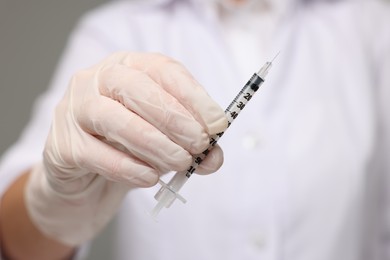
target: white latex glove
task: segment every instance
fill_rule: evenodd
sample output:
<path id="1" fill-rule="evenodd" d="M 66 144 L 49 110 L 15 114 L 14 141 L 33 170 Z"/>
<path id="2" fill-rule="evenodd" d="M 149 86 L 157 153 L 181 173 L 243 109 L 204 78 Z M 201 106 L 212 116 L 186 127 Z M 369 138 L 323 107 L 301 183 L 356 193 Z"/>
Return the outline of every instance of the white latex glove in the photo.
<path id="1" fill-rule="evenodd" d="M 152 186 L 156 184 L 160 175 L 169 171 L 184 171 L 191 163 L 191 154 L 198 154 L 208 147 L 209 135 L 223 131 L 227 126 L 227 120 L 222 109 L 215 103 L 182 65 L 167 57 L 157 54 L 125 53 L 116 53 L 92 68 L 78 72 L 73 78 L 65 96 L 56 108 L 50 132 L 45 146 L 43 162 L 34 167 L 25 191 L 27 209 L 34 223 L 46 235 L 69 245 L 78 245 L 94 237 L 99 230 L 111 219 L 122 199 L 131 188 Z M 216 171 L 223 162 L 222 150 L 217 146 L 203 163 L 200 170 L 206 173 Z"/>

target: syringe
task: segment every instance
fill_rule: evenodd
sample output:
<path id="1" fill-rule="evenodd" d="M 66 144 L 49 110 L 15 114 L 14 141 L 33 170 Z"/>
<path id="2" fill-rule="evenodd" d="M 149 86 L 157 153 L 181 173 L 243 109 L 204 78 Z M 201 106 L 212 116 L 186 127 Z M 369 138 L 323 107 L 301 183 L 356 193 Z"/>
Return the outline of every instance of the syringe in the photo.
<path id="1" fill-rule="evenodd" d="M 152 217 L 156 218 L 163 207 L 169 208 L 176 199 L 180 199 L 184 204 L 186 201 L 178 192 L 184 185 L 211 150 L 226 131 L 210 136 L 210 144 L 208 148 L 200 154 L 194 155 L 192 164 L 187 170 L 183 171 L 177 172 L 167 184 L 160 179 L 159 182 L 162 186 L 159 191 L 155 194 L 155 198 L 158 202 L 151 213 Z M 278 53 L 271 62 L 266 62 L 264 66 L 256 73 L 255 73 L 241 90 L 230 104 L 225 111 L 228 121 L 228 128 L 244 108 L 249 101 L 262 84 L 264 81 L 272 65 L 272 63 L 278 55 Z"/>

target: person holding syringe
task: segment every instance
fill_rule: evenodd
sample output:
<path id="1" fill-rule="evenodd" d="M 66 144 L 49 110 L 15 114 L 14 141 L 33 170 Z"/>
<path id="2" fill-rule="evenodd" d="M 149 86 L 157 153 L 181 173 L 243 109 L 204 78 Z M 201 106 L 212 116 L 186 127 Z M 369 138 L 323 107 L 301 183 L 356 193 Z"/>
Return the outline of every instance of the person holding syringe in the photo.
<path id="1" fill-rule="evenodd" d="M 166 1 L 146 3 L 119 1 L 88 15 L 73 35 L 52 86 L 38 106 L 35 117 L 18 144 L 5 156 L 0 169 L 2 180 L 1 226 L 2 254 L 12 259 L 53 259 L 71 257 L 98 233 L 117 212 L 118 227 L 111 245 L 116 253 L 113 259 L 205 259 L 380 260 L 388 258 L 389 206 L 388 202 L 389 101 L 390 41 L 388 4 L 377 1 Z M 223 166 L 217 173 L 204 177 L 194 176 L 179 193 L 189 201 L 185 205 L 178 203 L 159 214 L 157 224 L 145 213 L 155 207 L 154 195 L 159 188 L 144 189 L 159 181 L 169 182 L 171 176 L 166 172 L 186 170 L 192 162 L 192 155 L 203 152 L 209 145 L 209 136 L 225 130 L 228 123 L 223 110 L 255 71 L 280 50 L 280 54 L 265 85 L 220 141 L 221 146 L 215 146 L 198 168 L 198 173 L 211 173 Z"/>

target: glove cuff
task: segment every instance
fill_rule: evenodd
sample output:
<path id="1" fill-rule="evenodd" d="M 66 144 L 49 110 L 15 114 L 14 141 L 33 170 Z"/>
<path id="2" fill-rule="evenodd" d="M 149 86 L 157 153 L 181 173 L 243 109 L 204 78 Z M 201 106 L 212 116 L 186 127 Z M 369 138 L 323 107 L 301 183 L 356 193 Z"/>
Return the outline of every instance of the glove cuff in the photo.
<path id="1" fill-rule="evenodd" d="M 41 162 L 35 166 L 30 174 L 24 193 L 27 211 L 32 221 L 41 232 L 47 236 L 70 246 L 78 246 L 91 239 L 104 227 L 113 216 L 127 192 L 128 187 L 109 181 L 98 175 L 94 178 L 84 191 L 79 192 L 76 194 L 63 194 L 53 189 L 47 179 L 46 169 Z M 63 184 L 67 186 L 72 184 Z"/>

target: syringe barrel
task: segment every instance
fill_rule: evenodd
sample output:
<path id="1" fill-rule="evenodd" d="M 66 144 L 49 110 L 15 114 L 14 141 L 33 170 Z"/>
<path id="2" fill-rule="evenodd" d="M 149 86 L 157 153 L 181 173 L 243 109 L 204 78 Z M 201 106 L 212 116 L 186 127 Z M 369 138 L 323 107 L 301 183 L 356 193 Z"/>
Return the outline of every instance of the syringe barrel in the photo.
<path id="1" fill-rule="evenodd" d="M 153 215 L 156 216 L 163 207 L 169 208 L 177 198 L 185 202 L 185 199 L 181 197 L 178 193 L 190 177 L 212 149 L 224 132 L 220 132 L 210 137 L 210 146 L 202 153 L 194 156 L 191 166 L 186 170 L 181 172 L 177 172 L 168 184 L 164 184 L 155 195 L 155 199 L 159 202 L 158 203 L 153 211 Z M 228 128 L 247 104 L 247 103 L 262 84 L 272 64 L 271 62 L 267 62 L 259 72 L 254 74 L 241 90 L 225 111 L 228 121 Z"/>
<path id="2" fill-rule="evenodd" d="M 180 172 L 177 172 L 172 178 L 169 182 L 168 185 L 170 188 L 176 192 L 178 192 L 184 185 L 187 182 L 188 178 L 186 175 L 186 172 L 188 171 L 184 171 Z"/>
<path id="3" fill-rule="evenodd" d="M 176 173 L 169 182 L 169 183 L 161 187 L 158 192 L 154 196 L 156 200 L 163 203 L 166 208 L 169 208 L 178 196 L 180 196 L 178 193 L 181 188 L 182 188 L 189 178 L 186 175 L 186 171 L 181 171 L 183 172 L 176 172 Z"/>

